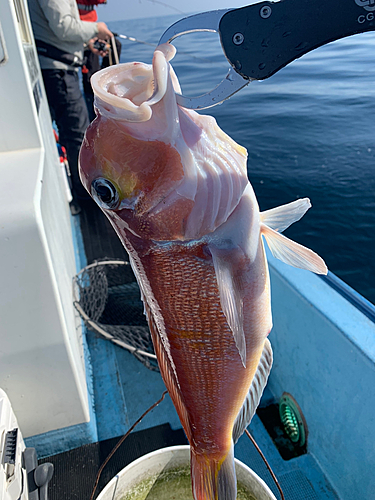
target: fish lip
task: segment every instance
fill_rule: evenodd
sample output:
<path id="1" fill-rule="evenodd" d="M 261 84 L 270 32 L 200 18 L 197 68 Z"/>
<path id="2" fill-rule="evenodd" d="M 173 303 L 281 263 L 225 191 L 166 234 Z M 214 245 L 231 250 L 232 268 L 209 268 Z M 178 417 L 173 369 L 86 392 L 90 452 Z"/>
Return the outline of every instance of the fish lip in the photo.
<path id="1" fill-rule="evenodd" d="M 124 63 L 105 68 L 95 73 L 90 80 L 95 97 L 94 105 L 98 112 L 114 119 L 132 122 L 144 122 L 150 120 L 152 115 L 152 106 L 160 102 L 168 92 L 168 87 L 170 82 L 174 90 L 180 91 L 178 80 L 169 62 L 175 55 L 176 49 L 169 44 L 163 44 L 155 48 L 152 65 L 139 62 Z"/>
<path id="2" fill-rule="evenodd" d="M 91 83 L 95 96 L 94 104 L 100 113 L 109 116 L 114 119 L 125 120 L 131 122 L 144 122 L 150 120 L 152 115 L 152 106 L 160 102 L 164 97 L 167 91 L 170 68 L 167 57 L 173 58 L 166 48 L 155 49 L 152 65 L 137 62 L 120 64 L 106 68 L 94 74 L 91 79 Z"/>
<path id="3" fill-rule="evenodd" d="M 99 113 L 112 119 L 123 120 L 130 122 L 141 122 L 148 121 L 151 117 L 152 113 L 150 104 L 147 102 L 152 96 L 154 90 L 152 85 L 153 75 L 153 69 L 151 65 L 135 62 L 137 63 L 124 63 L 106 68 L 95 73 L 90 79 L 94 94 L 94 105 Z M 144 94 L 144 98 L 142 102 L 142 94 Z"/>

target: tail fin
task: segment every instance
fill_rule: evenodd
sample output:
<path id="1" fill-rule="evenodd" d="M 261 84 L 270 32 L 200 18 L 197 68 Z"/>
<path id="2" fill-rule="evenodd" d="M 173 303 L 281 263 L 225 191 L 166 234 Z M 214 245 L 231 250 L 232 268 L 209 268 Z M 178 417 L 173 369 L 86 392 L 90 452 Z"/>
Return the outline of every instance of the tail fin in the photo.
<path id="1" fill-rule="evenodd" d="M 235 500 L 237 494 L 236 477 L 234 461 L 234 447 L 233 442 L 231 448 L 224 460 L 225 461 L 212 460 L 206 455 L 202 455 L 196 454 L 191 448 L 191 472 L 193 492 L 193 496 L 195 500 Z"/>

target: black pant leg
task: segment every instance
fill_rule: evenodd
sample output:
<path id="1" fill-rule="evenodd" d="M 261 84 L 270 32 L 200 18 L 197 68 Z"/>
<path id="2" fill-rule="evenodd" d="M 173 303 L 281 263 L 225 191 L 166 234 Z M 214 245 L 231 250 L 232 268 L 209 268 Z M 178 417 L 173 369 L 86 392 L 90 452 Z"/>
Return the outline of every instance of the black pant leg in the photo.
<path id="1" fill-rule="evenodd" d="M 59 132 L 60 143 L 66 148 L 69 165 L 71 173 L 72 187 L 73 199 L 88 198 L 88 194 L 83 187 L 79 177 L 78 168 L 78 158 L 79 152 L 85 131 L 89 123 L 87 108 L 79 86 L 78 75 L 77 71 L 53 70 L 42 70 L 43 77 L 50 109 L 52 117 L 55 121 Z"/>
<path id="2" fill-rule="evenodd" d="M 85 99 L 88 111 L 89 118 L 90 122 L 94 120 L 96 116 L 94 110 L 94 94 L 91 85 L 90 80 L 92 75 L 96 72 L 100 70 L 99 56 L 93 53 L 89 48 L 84 51 L 84 57 L 86 58 L 86 62 L 82 72 L 82 81 Z"/>

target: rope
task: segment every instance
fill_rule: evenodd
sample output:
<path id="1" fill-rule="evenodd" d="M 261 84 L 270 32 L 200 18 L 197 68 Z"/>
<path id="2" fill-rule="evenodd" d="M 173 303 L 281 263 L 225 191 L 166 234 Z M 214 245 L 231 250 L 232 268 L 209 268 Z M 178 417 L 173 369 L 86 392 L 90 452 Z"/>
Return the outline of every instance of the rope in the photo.
<path id="1" fill-rule="evenodd" d="M 252 442 L 258 452 L 263 460 L 273 479 L 280 493 L 281 497 L 282 500 L 285 500 L 285 498 L 281 487 L 272 469 L 261 450 L 260 449 L 255 440 L 251 435 L 247 429 L 245 429 L 245 432 L 249 438 Z"/>
<path id="2" fill-rule="evenodd" d="M 93 489 L 90 500 L 93 500 L 102 472 L 107 464 L 114 454 L 129 435 L 134 429 L 149 412 L 161 403 L 164 399 L 168 391 L 166 389 L 162 395 L 160 399 L 145 411 L 141 416 L 130 428 L 127 432 L 118 442 L 109 454 L 101 466 L 97 474 L 96 480 Z"/>
<path id="3" fill-rule="evenodd" d="M 165 390 L 159 400 L 157 401 L 144 412 L 139 418 L 121 438 L 114 447 L 109 454 L 102 464 L 97 474 L 90 500 L 94 499 L 95 494 L 101 475 L 105 467 L 109 461 L 115 453 L 134 429 L 142 420 L 145 416 L 163 401 L 168 392 L 169 391 Z M 285 500 L 285 498 L 281 487 L 272 469 L 258 445 L 247 429 L 245 429 L 245 432 L 253 444 L 263 460 L 273 479 L 279 491 L 282 500 Z"/>

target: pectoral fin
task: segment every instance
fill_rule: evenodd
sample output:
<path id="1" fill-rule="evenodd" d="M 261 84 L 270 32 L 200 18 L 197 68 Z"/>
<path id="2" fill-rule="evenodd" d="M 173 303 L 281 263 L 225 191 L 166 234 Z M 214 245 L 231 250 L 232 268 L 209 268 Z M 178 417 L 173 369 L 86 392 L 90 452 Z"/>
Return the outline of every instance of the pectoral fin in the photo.
<path id="1" fill-rule="evenodd" d="M 232 434 L 234 443 L 236 443 L 247 427 L 250 423 L 258 406 L 269 376 L 270 371 L 272 366 L 273 356 L 271 345 L 268 339 L 266 339 L 261 357 L 249 391 L 242 407 L 237 417 L 234 425 Z"/>
<path id="2" fill-rule="evenodd" d="M 328 272 L 325 262 L 315 253 L 311 250 L 291 240 L 263 224 L 261 227 L 261 233 L 266 239 L 268 245 L 274 257 L 294 267 L 311 271 L 318 274 L 322 274 L 326 275 Z"/>
<path id="3" fill-rule="evenodd" d="M 246 345 L 243 324 L 243 301 L 241 295 L 240 286 L 235 279 L 234 267 L 236 260 L 236 254 L 239 250 L 228 251 L 220 249 L 213 245 L 209 245 L 209 249 L 212 255 L 213 261 L 220 297 L 221 306 L 229 326 L 231 328 L 237 348 L 239 352 L 243 366 L 246 367 Z"/>
<path id="4" fill-rule="evenodd" d="M 315 253 L 311 250 L 295 242 L 280 234 L 283 231 L 293 223 L 299 220 L 311 206 L 310 200 L 307 197 L 288 204 L 260 213 L 261 227 L 261 233 L 265 238 L 270 249 L 274 257 L 292 266 L 299 268 L 308 270 L 318 274 L 327 274 L 328 270 L 323 260 Z"/>

